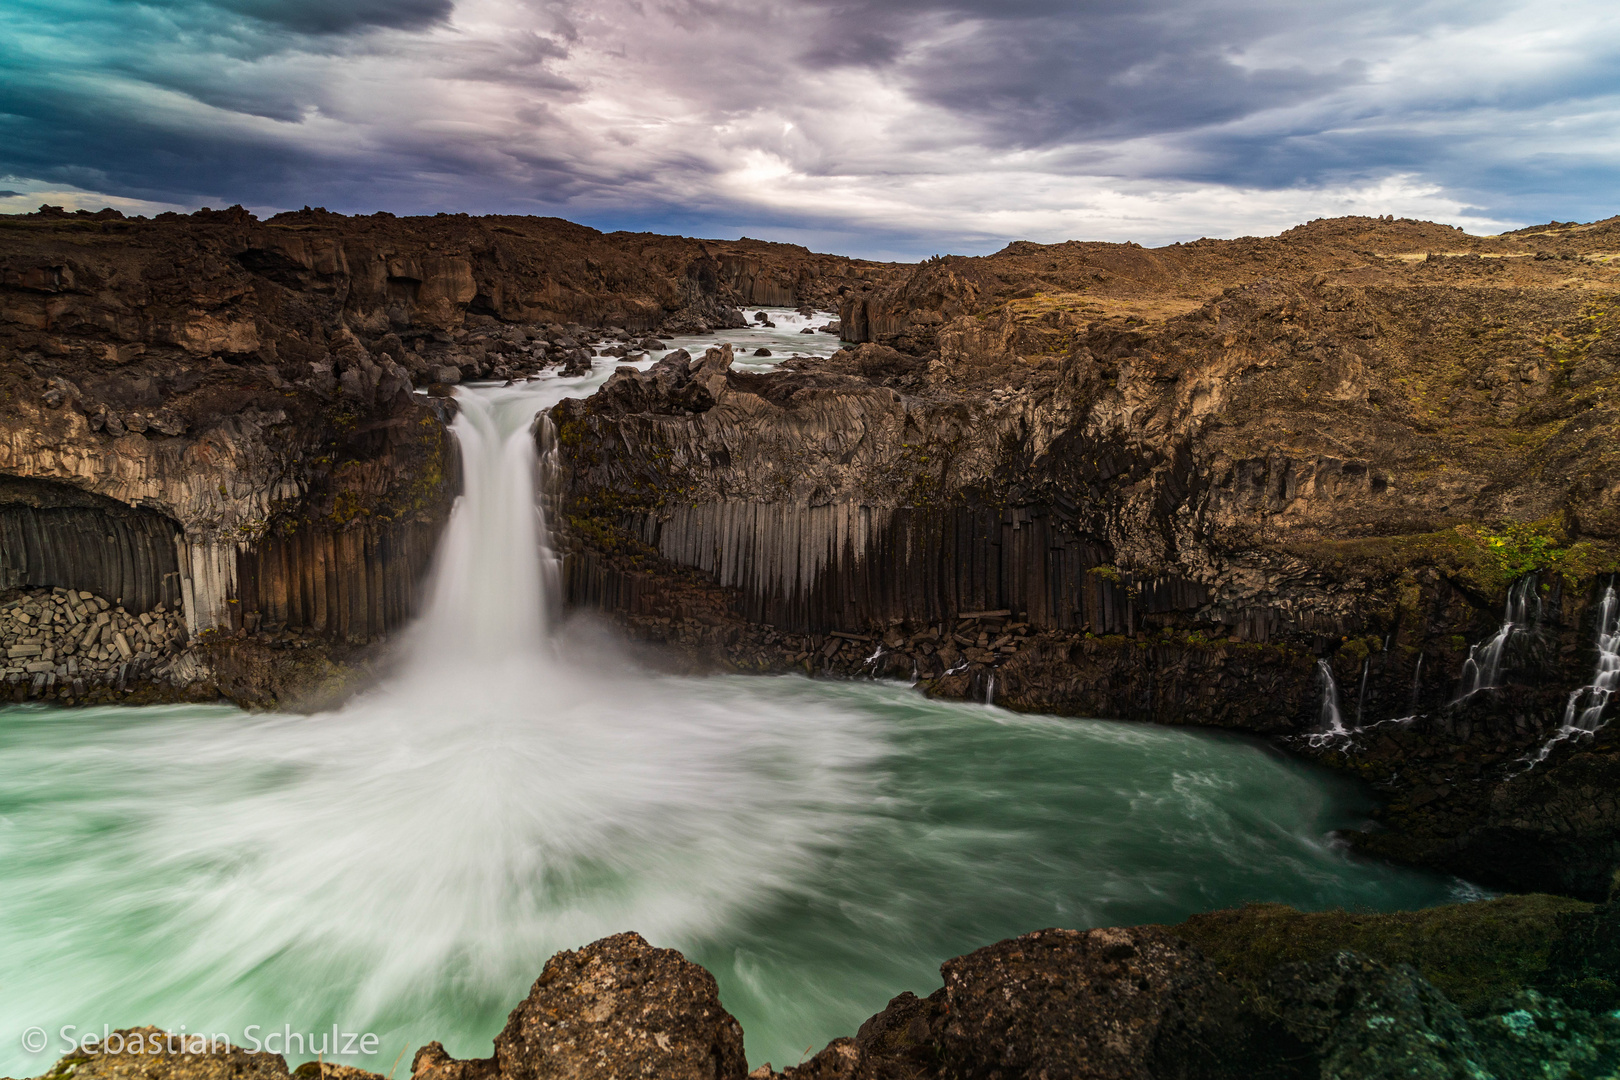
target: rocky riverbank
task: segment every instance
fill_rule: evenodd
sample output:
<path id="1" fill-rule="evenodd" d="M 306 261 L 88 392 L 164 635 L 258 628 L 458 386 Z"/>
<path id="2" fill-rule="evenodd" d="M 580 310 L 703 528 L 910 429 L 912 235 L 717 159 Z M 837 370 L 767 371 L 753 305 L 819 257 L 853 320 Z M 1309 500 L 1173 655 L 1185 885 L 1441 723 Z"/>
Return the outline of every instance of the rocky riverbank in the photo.
<path id="1" fill-rule="evenodd" d="M 133 612 L 91 593 L 59 589 L 31 591 L 0 608 L 0 644 L 4 645 L 6 666 L 0 671 L 14 699 L 43 698 L 71 702 L 116 700 L 115 695 L 145 682 L 161 681 L 180 686 L 190 681 L 192 672 L 174 663 L 185 650 L 187 636 L 182 616 L 159 603 L 148 611 Z"/>
<path id="2" fill-rule="evenodd" d="M 1527 1076 L 1606 1077 L 1620 1071 L 1620 955 L 1615 950 L 1617 910 L 1552 897 L 1526 896 L 1404 914 L 1302 913 L 1272 904 L 1197 916 L 1179 926 L 1035 931 L 947 961 L 940 968 L 944 986 L 925 997 L 903 992 L 853 1034 L 784 1069 L 746 1067 L 743 1030 L 723 1006 L 714 978 L 673 950 L 656 948 L 630 932 L 555 955 L 509 1018 L 487 1059 L 455 1059 L 436 1041 L 415 1052 L 412 1080 L 530 1080 L 542 1077 L 657 1077 L 667 1080 L 882 1080 L 983 1077 L 1067 1077 L 1106 1080 L 1225 1080 L 1229 1078 L 1376 1080 L 1421 1076 L 1433 1080 L 1518 1080 Z M 116 1048 L 91 1047 L 62 1059 L 41 1080 L 286 1078 L 282 1056 L 219 1046 L 177 1051 L 155 1028 L 126 1031 Z M 293 1075 L 308 1080 L 377 1080 L 376 1075 L 323 1061 L 304 1064 Z"/>

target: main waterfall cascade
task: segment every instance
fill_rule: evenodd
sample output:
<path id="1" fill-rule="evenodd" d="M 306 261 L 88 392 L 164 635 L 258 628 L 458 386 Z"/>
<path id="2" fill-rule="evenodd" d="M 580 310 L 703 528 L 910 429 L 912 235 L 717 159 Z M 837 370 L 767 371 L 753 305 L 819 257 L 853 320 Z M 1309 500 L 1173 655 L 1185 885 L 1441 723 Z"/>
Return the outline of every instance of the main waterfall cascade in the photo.
<path id="1" fill-rule="evenodd" d="M 749 1059 L 787 1064 L 856 1026 L 901 991 L 931 992 L 941 960 L 1032 928 L 1175 922 L 1191 913 L 1263 898 L 1304 907 L 1413 907 L 1475 895 L 1454 879 L 1351 859 L 1329 841 L 1330 829 L 1359 826 L 1369 806 L 1351 784 L 1243 741 L 1188 730 L 1013 714 L 990 706 L 929 700 L 900 685 L 775 677 L 678 678 L 644 673 L 617 655 L 610 635 L 577 621 L 558 634 L 530 429 L 540 409 L 605 380 L 606 366 L 590 377 L 458 390 L 465 490 L 439 550 L 425 616 L 406 638 L 400 672 L 341 710 L 318 716 L 250 715 L 219 706 L 0 710 L 0 953 L 10 961 L 0 992 L 0 1031 L 151 1024 L 244 1037 L 247 1027 L 376 1032 L 382 1043 L 374 1058 L 341 1060 L 380 1071 L 434 1038 L 458 1056 L 480 1057 L 552 952 L 630 928 L 709 967 L 747 1034 Z M 39 1076 L 59 1054 L 28 1055 L 12 1040 L 0 1045 L 0 1074 Z"/>

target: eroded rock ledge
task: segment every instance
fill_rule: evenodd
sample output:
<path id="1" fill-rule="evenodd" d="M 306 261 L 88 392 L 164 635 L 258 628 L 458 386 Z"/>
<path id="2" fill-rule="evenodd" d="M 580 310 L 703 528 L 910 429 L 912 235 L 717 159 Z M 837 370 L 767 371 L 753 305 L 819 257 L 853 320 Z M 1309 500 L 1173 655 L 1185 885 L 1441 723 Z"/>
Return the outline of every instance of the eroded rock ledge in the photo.
<path id="1" fill-rule="evenodd" d="M 554 955 L 495 1041 L 490 1058 L 456 1060 L 436 1041 L 415 1053 L 411 1080 L 602 1080 L 656 1077 L 662 1080 L 956 1080 L 967 1078 L 1105 1080 L 1396 1080 L 1517 1080 L 1530 1076 L 1607 1077 L 1620 1068 L 1620 936 L 1620 911 L 1548 897 L 1515 898 L 1393 915 L 1305 914 L 1274 904 L 1197 916 L 1180 926 L 1037 931 L 949 960 L 940 968 L 944 986 L 925 998 L 902 992 L 852 1036 L 837 1039 L 807 1061 L 776 1072 L 768 1063 L 748 1072 L 741 1028 L 723 1007 L 714 978 L 673 950 L 655 948 L 632 932 Z M 273 1080 L 289 1076 L 281 1056 L 220 1048 L 218 1053 L 80 1053 L 59 1062 L 43 1080 L 213 1080 L 228 1076 Z M 294 1074 L 305 1080 L 378 1080 L 374 1074 L 312 1061 Z"/>

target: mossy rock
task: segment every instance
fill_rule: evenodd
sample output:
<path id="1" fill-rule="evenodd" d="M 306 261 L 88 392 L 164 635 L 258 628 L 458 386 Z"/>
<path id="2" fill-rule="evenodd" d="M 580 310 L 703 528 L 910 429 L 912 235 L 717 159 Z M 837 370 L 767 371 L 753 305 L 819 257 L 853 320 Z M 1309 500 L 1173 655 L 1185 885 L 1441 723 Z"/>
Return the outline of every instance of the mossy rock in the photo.
<path id="1" fill-rule="evenodd" d="M 1306 913 L 1281 904 L 1253 904 L 1240 908 L 1197 915 L 1169 929 L 1201 950 L 1230 978 L 1254 993 L 1278 965 L 1319 960 L 1350 949 L 1389 964 L 1410 964 L 1468 1014 L 1480 1013 L 1495 1001 L 1542 980 L 1554 948 L 1566 934 L 1567 916 L 1591 913 L 1593 904 L 1552 895 L 1528 894 L 1408 912 L 1370 913 L 1335 910 Z"/>

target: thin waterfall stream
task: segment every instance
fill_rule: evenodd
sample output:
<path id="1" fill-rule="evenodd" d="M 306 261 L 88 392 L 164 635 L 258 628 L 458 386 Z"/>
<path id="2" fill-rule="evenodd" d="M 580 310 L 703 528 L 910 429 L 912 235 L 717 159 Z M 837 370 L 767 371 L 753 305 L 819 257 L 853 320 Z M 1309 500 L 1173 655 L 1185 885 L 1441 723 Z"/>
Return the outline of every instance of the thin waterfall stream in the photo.
<path id="1" fill-rule="evenodd" d="M 1370 804 L 1356 786 L 1243 738 L 1176 728 L 1015 714 L 992 705 L 929 700 L 901 684 L 784 677 L 670 677 L 641 670 L 591 618 L 564 619 L 540 507 L 532 426 L 537 412 L 606 378 L 461 388 L 456 425 L 466 485 L 438 552 L 426 613 L 401 643 L 397 673 L 341 709 L 315 716 L 249 714 L 225 706 L 0 709 L 0 952 L 11 960 L 0 994 L 0 1029 L 157 1025 L 242 1035 L 248 1027 L 375 1032 L 376 1055 L 338 1060 L 386 1072 L 397 1055 L 439 1038 L 456 1056 L 480 1056 L 552 952 L 630 928 L 709 967 L 746 1032 L 749 1061 L 787 1064 L 856 1026 L 901 991 L 931 992 L 941 960 L 1028 929 L 1166 922 L 1255 899 L 1322 907 L 1409 908 L 1478 895 L 1456 879 L 1349 858 L 1330 832 L 1362 825 Z M 36 1076 L 55 1058 L 0 1046 L 0 1072 Z"/>

